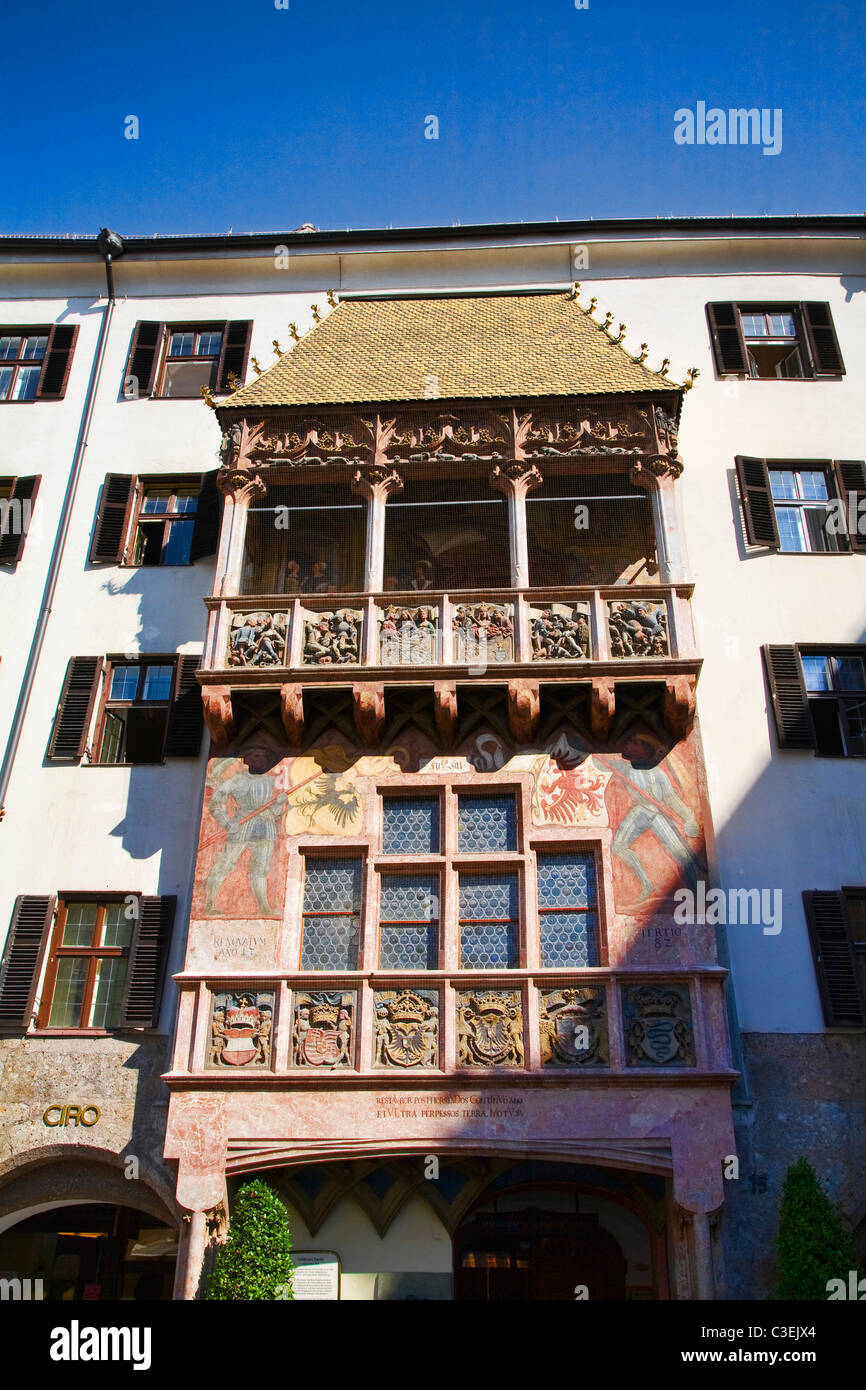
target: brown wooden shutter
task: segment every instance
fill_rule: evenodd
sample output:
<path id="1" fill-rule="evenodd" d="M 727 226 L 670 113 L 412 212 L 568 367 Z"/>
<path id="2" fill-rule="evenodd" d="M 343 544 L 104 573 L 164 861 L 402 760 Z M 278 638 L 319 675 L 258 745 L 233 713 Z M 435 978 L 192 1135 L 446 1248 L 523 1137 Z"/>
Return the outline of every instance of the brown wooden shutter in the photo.
<path id="1" fill-rule="evenodd" d="M 798 654 L 794 646 L 765 645 L 762 649 L 770 690 L 780 749 L 814 749 L 815 741 L 808 705 L 808 699 Z"/>
<path id="2" fill-rule="evenodd" d="M 131 375 L 137 379 L 139 398 L 150 396 L 153 392 L 161 349 L 165 333 L 165 323 L 153 321 L 138 321 L 134 332 L 123 385 Z"/>
<path id="3" fill-rule="evenodd" d="M 816 302 L 808 302 L 800 305 L 800 312 L 803 325 L 805 329 L 814 375 L 818 377 L 825 376 L 840 376 L 846 374 L 828 303 Z"/>
<path id="4" fill-rule="evenodd" d="M 738 309 L 735 303 L 711 303 L 706 306 L 716 366 L 719 375 L 734 374 L 748 374 L 747 352 Z"/>
<path id="5" fill-rule="evenodd" d="M 47 753 L 48 758 L 57 761 L 78 761 L 85 752 L 90 723 L 104 663 L 103 658 L 78 656 L 69 660 Z"/>
<path id="6" fill-rule="evenodd" d="M 861 514 L 858 509 L 861 503 L 866 503 L 866 464 L 861 461 L 835 461 L 834 465 L 839 495 L 844 507 L 848 537 L 852 550 L 856 552 L 866 552 L 866 506 Z M 864 530 L 856 530 L 858 524 Z M 854 526 L 849 525 L 853 520 Z"/>
<path id="7" fill-rule="evenodd" d="M 130 475 L 106 474 L 95 525 L 89 558 L 91 563 L 122 563 L 125 557 L 130 519 L 135 498 L 137 479 Z"/>
<path id="8" fill-rule="evenodd" d="M 45 946 L 52 923 L 56 898 L 49 896 L 18 896 L 15 901 L 8 937 L 0 969 L 0 1027 L 27 1029 L 31 1021 L 37 984 Z"/>
<path id="9" fill-rule="evenodd" d="M 834 1027 L 862 1027 L 866 1022 L 866 1011 L 860 989 L 854 951 L 843 893 L 834 891 L 807 891 L 802 894 L 826 1025 Z"/>
<path id="10" fill-rule="evenodd" d="M 190 552 L 190 562 L 215 554 L 217 549 L 221 517 L 221 507 L 222 499 L 216 484 L 218 469 L 202 475 Z"/>
<path id="11" fill-rule="evenodd" d="M 24 523 L 23 506 L 25 502 L 33 503 L 38 491 L 41 475 L 13 479 L 9 501 L 19 501 L 22 509 L 20 513 L 21 525 L 17 530 L 13 529 L 12 518 L 20 516 L 17 509 L 11 509 L 7 528 L 0 537 L 0 565 L 13 566 L 17 563 L 23 552 L 27 532 Z"/>
<path id="12" fill-rule="evenodd" d="M 218 393 L 231 390 L 227 380 L 229 374 L 233 373 L 243 385 L 246 372 L 251 338 L 252 321 L 230 321 L 224 325 L 222 346 L 217 375 L 217 384 L 215 389 Z"/>
<path id="13" fill-rule="evenodd" d="M 51 329 L 37 392 L 37 400 L 58 400 L 64 398 L 79 330 L 78 325 L 58 324 Z"/>
<path id="14" fill-rule="evenodd" d="M 203 711 L 200 688 L 195 676 L 201 664 L 201 657 L 197 655 L 180 655 L 175 685 L 175 697 L 169 711 L 168 726 L 165 750 L 165 757 L 197 757 L 200 751 L 203 728 Z"/>
<path id="15" fill-rule="evenodd" d="M 735 460 L 737 477 L 743 505 L 746 535 L 749 544 L 766 546 L 779 550 L 780 544 L 777 523 L 773 504 L 766 460 L 757 458 L 737 456 Z"/>
<path id="16" fill-rule="evenodd" d="M 128 969 L 121 1014 L 121 1027 L 154 1028 L 158 1026 L 161 999 L 177 901 L 175 896 L 142 896 L 139 900 L 139 911 L 132 937 Z"/>

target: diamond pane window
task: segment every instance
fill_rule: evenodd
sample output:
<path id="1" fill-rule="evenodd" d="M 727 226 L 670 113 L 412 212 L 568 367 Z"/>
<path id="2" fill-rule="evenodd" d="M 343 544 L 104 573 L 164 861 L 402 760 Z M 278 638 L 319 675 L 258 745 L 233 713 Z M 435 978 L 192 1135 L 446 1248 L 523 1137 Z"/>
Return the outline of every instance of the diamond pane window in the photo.
<path id="1" fill-rule="evenodd" d="M 501 795 L 468 795 L 459 797 L 458 846 L 460 852 L 492 852 L 512 851 L 516 849 L 516 810 L 514 796 Z"/>
<path id="2" fill-rule="evenodd" d="M 537 855 L 537 878 L 541 963 L 542 967 L 593 967 L 599 964 L 597 934 L 597 902 L 594 858 L 592 853 L 568 852 Z"/>
<path id="3" fill-rule="evenodd" d="M 435 854 L 439 852 L 439 797 L 388 796 L 383 799 L 383 835 L 382 852 L 386 854 Z"/>
<path id="4" fill-rule="evenodd" d="M 430 874 L 406 876 L 391 874 L 382 876 L 380 906 L 380 969 L 435 969 L 438 961 L 439 883 L 438 875 Z"/>
<path id="5" fill-rule="evenodd" d="M 459 881 L 460 943 L 460 965 L 462 969 L 505 969 L 518 967 L 518 882 L 516 873 L 499 874 L 461 874 Z"/>
<path id="6" fill-rule="evenodd" d="M 357 859 L 311 859 L 306 860 L 304 899 L 303 938 L 301 968 L 305 970 L 357 970 L 358 956 L 361 879 L 361 861 Z"/>

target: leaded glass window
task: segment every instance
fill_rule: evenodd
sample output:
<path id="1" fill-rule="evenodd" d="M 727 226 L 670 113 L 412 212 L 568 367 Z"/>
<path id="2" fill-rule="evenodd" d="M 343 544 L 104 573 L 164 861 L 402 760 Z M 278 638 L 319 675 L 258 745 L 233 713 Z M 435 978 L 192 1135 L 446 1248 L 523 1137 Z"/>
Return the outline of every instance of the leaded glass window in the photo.
<path id="1" fill-rule="evenodd" d="M 437 854 L 439 850 L 439 796 L 388 796 L 383 797 L 383 834 L 382 853 L 387 854 L 412 855 L 417 854 Z"/>
<path id="2" fill-rule="evenodd" d="M 461 874 L 459 878 L 460 964 L 462 969 L 502 969 L 515 968 L 519 965 L 518 942 L 518 880 L 516 872 L 491 874 Z"/>
<path id="3" fill-rule="evenodd" d="M 379 966 L 383 969 L 436 969 L 438 961 L 439 879 L 437 874 L 415 874 L 411 875 L 383 874 L 381 881 L 380 912 L 380 947 Z"/>
<path id="4" fill-rule="evenodd" d="M 597 934 L 597 902 L 594 857 L 591 852 L 540 853 L 537 858 L 537 879 L 541 967 L 579 968 L 599 965 Z"/>
<path id="5" fill-rule="evenodd" d="M 517 832 L 515 799 L 513 795 L 459 795 L 458 846 L 460 852 L 482 852 L 489 853 L 513 851 L 517 849 Z"/>
<path id="6" fill-rule="evenodd" d="M 304 894 L 302 956 L 301 968 L 305 970 L 356 970 L 358 965 L 361 882 L 361 859 L 336 858 L 326 859 L 308 858 L 306 862 Z"/>

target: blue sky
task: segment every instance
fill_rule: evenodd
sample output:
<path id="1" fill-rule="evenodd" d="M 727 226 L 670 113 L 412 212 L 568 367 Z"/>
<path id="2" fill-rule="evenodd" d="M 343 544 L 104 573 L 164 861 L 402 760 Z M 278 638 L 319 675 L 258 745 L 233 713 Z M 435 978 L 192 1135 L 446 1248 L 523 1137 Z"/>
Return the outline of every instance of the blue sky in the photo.
<path id="1" fill-rule="evenodd" d="M 106 223 L 126 234 L 287 230 L 309 221 L 323 229 L 648 215 L 859 212 L 866 208 L 864 184 L 866 5 L 773 0 L 654 5 L 638 0 L 593 0 L 581 11 L 569 0 L 290 0 L 286 10 L 269 0 L 158 0 L 134 7 L 45 1 L 7 8 L 4 22 L 2 233 L 91 233 Z M 675 145 L 674 110 L 707 106 L 782 108 L 782 153 L 766 157 L 759 146 Z M 439 139 L 425 139 L 425 117 L 438 116 Z M 128 115 L 139 118 L 139 139 L 123 137 Z"/>

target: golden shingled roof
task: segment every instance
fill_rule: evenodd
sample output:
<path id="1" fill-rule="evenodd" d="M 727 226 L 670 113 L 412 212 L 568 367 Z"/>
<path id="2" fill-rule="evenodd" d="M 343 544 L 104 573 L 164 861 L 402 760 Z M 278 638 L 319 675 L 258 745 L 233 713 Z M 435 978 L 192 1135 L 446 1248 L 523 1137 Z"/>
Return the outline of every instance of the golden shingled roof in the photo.
<path id="1" fill-rule="evenodd" d="M 223 401 L 219 406 L 259 408 L 449 398 L 568 396 L 653 391 L 681 391 L 681 387 L 634 360 L 570 293 L 548 292 L 345 299 L 270 368 Z"/>

